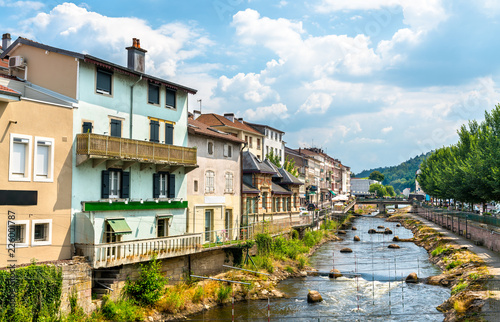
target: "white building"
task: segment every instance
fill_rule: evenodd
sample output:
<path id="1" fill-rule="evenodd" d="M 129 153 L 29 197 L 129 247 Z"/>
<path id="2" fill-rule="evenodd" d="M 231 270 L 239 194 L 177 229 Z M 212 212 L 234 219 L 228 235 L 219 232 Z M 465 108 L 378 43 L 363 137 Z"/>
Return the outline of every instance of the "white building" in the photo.
<path id="1" fill-rule="evenodd" d="M 350 183 L 351 181 L 351 194 L 356 195 L 354 196 L 366 195 L 370 194 L 369 189 L 371 184 L 377 183 L 381 183 L 379 181 L 367 179 L 351 178 Z"/>
<path id="2" fill-rule="evenodd" d="M 248 125 L 252 127 L 259 132 L 264 135 L 263 142 L 263 159 L 265 159 L 265 156 L 272 152 L 275 155 L 279 156 L 280 161 L 282 165 L 285 160 L 285 142 L 283 141 L 283 137 L 286 133 L 266 125 L 257 124 L 246 122 L 244 122 Z"/>

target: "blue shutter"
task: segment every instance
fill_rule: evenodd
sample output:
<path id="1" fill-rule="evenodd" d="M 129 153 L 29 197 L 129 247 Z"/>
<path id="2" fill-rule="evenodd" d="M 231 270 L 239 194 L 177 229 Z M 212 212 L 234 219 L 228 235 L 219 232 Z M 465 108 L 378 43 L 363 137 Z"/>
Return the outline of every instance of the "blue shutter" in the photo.
<path id="1" fill-rule="evenodd" d="M 92 129 L 93 127 L 91 122 L 83 122 L 82 129 L 82 133 L 92 133 Z"/>
<path id="2" fill-rule="evenodd" d="M 169 178 L 168 183 L 168 198 L 175 198 L 175 174 L 169 174 L 168 177 Z"/>
<path id="3" fill-rule="evenodd" d="M 119 197 L 124 198 L 130 198 L 130 172 L 122 172 L 122 179 L 121 196 Z"/>
<path id="4" fill-rule="evenodd" d="M 165 126 L 165 144 L 169 144 L 172 145 L 173 143 L 173 124 L 166 123 Z"/>
<path id="5" fill-rule="evenodd" d="M 109 198 L 109 186 L 110 182 L 109 177 L 109 172 L 108 170 L 104 170 L 102 171 L 101 180 L 101 197 L 102 199 L 106 199 Z"/>
<path id="6" fill-rule="evenodd" d="M 110 135 L 114 137 L 121 137 L 121 120 L 111 119 L 111 131 Z"/>
<path id="7" fill-rule="evenodd" d="M 97 69 L 96 89 L 105 93 L 111 95 L 111 81 L 112 73 L 103 70 Z"/>
<path id="8" fill-rule="evenodd" d="M 166 106 L 170 108 L 176 108 L 176 91 L 168 88 L 166 88 Z"/>
<path id="9" fill-rule="evenodd" d="M 160 175 L 157 173 L 153 173 L 153 198 L 159 198 L 160 192 Z"/>

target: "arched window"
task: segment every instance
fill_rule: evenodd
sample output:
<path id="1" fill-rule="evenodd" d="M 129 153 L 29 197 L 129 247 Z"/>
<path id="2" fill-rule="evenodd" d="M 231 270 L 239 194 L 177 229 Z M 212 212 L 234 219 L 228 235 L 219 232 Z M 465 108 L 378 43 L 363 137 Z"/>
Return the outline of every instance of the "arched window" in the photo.
<path id="1" fill-rule="evenodd" d="M 206 170 L 205 183 L 205 192 L 208 193 L 213 193 L 215 190 L 215 175 L 214 171 L 208 170 L 207 172 Z"/>

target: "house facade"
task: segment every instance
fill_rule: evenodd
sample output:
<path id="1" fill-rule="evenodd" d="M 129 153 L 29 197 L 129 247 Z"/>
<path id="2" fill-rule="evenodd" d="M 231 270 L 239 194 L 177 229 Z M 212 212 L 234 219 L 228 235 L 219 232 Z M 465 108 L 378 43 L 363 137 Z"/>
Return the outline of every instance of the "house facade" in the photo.
<path id="1" fill-rule="evenodd" d="M 38 262 L 68 259 L 72 257 L 70 236 L 71 218 L 72 132 L 72 119 L 73 109 L 77 107 L 76 101 L 35 85 L 30 84 L 5 75 L 0 75 L 0 126 L 2 133 L 0 140 L 0 212 L 4 220 L 0 221 L 0 230 L 5 241 L 4 251 L 0 251 L 0 268 L 12 264 L 16 265 L 29 263 L 33 260 Z"/>
<path id="2" fill-rule="evenodd" d="M 271 153 L 279 158 L 281 165 L 285 160 L 285 142 L 283 139 L 285 132 L 276 129 L 266 125 L 245 122 L 263 135 L 263 158 L 265 159 L 267 155 Z"/>
<path id="3" fill-rule="evenodd" d="M 189 206 L 188 211 L 186 233 L 203 233 L 203 242 L 211 242 L 224 240 L 233 240 L 237 238 L 240 225 L 241 213 L 241 151 L 244 141 L 234 136 L 211 127 L 190 117 L 188 121 L 188 146 L 197 149 L 197 162 L 200 167 L 188 173 L 187 178 L 187 197 Z"/>
<path id="4" fill-rule="evenodd" d="M 235 118 L 234 113 L 226 113 L 222 116 L 217 114 L 209 113 L 211 114 L 202 114 L 195 119 L 211 127 L 234 135 L 245 142 L 244 150 L 250 152 L 262 161 L 265 157 L 263 150 L 263 145 L 264 135 L 259 132 L 250 126 L 241 118 Z"/>
<path id="5" fill-rule="evenodd" d="M 89 257 L 94 267 L 113 266 L 136 261 L 147 260 L 148 256 L 138 257 L 145 243 L 157 243 L 171 236 L 186 234 L 187 194 L 186 173 L 196 168 L 196 149 L 187 147 L 187 102 L 189 94 L 195 94 L 196 90 L 147 74 L 145 68 L 145 50 L 141 48 L 139 40 L 134 38 L 132 46 L 127 47 L 127 68 L 98 58 L 40 44 L 24 38 L 18 38 L 1 56 L 19 57 L 28 64 L 30 69 L 14 71 L 13 75 L 57 91 L 78 101 L 78 109 L 74 110 L 72 120 L 73 133 L 70 139 L 73 143 L 72 184 L 71 208 L 72 216 L 72 241 L 76 248 L 75 252 Z"/>
<path id="6" fill-rule="evenodd" d="M 242 220 L 243 226 L 265 220 L 274 220 L 288 217 L 299 212 L 300 203 L 299 192 L 299 187 L 303 184 L 299 180 L 282 168 L 278 168 L 273 164 L 267 160 L 262 161 L 251 153 L 245 150 L 242 155 L 242 178 L 243 182 L 242 195 Z"/>

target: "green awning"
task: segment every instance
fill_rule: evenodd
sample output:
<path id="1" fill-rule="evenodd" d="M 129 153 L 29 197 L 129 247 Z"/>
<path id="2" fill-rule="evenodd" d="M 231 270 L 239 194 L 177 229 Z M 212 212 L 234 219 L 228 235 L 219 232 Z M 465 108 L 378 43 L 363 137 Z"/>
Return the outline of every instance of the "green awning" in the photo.
<path id="1" fill-rule="evenodd" d="M 329 191 L 334 197 L 336 194 L 334 191 L 330 190 Z"/>
<path id="2" fill-rule="evenodd" d="M 158 214 L 157 217 L 159 219 L 172 219 L 173 217 L 173 215 L 162 214 Z"/>
<path id="3" fill-rule="evenodd" d="M 114 233 L 117 235 L 131 234 L 132 232 L 131 228 L 129 226 L 124 218 L 119 218 L 121 219 L 107 219 L 107 221 L 111 227 Z"/>
<path id="4" fill-rule="evenodd" d="M 307 195 L 314 195 L 317 193 L 313 191 L 309 191 L 308 190 Z"/>

